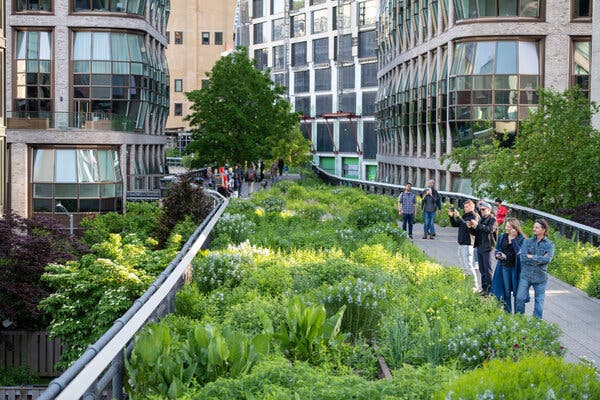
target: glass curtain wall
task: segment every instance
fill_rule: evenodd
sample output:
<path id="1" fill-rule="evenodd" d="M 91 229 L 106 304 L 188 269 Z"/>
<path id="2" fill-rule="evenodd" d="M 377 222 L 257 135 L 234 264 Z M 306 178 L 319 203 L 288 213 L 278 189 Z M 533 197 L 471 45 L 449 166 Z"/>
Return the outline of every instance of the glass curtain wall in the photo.
<path id="1" fill-rule="evenodd" d="M 114 12 L 118 12 L 141 15 L 145 15 L 146 4 L 146 0 L 73 0 L 72 8 L 75 12 L 88 11 Z"/>
<path id="2" fill-rule="evenodd" d="M 471 19 L 497 17 L 519 17 L 540 18 L 540 0 L 454 0 L 456 21 Z"/>

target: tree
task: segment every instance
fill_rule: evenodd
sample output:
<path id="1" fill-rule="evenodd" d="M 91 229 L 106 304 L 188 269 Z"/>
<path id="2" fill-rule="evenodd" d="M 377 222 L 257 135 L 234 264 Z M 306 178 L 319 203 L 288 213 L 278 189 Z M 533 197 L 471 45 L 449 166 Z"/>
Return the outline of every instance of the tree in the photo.
<path id="1" fill-rule="evenodd" d="M 190 113 L 185 119 L 190 122 L 193 132 L 193 142 L 188 145 L 187 151 L 194 153 L 193 166 L 200 166 L 208 164 L 239 163 L 261 159 L 275 159 L 282 157 L 289 162 L 298 161 L 298 156 L 309 153 L 309 142 L 300 134 L 298 114 L 291 112 L 291 106 L 282 96 L 284 92 L 282 87 L 271 82 L 268 71 L 263 72 L 255 69 L 248 56 L 247 48 L 240 48 L 217 61 L 211 72 L 207 74 L 210 82 L 206 88 L 186 93 L 188 99 L 193 102 Z"/>
<path id="2" fill-rule="evenodd" d="M 471 177 L 473 186 L 478 195 L 494 197 L 498 196 L 511 202 L 550 212 L 565 207 L 573 207 L 600 198 L 600 133 L 589 124 L 593 114 L 599 110 L 596 104 L 589 102 L 577 86 L 560 93 L 550 90 L 539 89 L 538 94 L 539 100 L 537 111 L 532 111 L 528 119 L 521 122 L 519 132 L 512 147 L 502 147 L 500 140 L 495 140 L 492 145 L 479 142 L 468 148 L 454 150 L 447 159 L 460 165 L 463 172 Z"/>

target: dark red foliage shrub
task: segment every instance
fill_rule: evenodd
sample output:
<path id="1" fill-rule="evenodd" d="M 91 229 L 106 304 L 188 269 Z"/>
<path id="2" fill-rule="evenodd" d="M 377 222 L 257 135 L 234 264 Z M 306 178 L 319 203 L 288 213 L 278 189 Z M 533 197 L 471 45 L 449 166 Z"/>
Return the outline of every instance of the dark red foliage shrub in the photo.
<path id="1" fill-rule="evenodd" d="M 574 221 L 593 228 L 600 229 L 600 203 L 596 202 L 589 203 L 583 204 L 573 208 L 565 208 L 557 210 L 558 214 L 566 217 Z"/>
<path id="2" fill-rule="evenodd" d="M 48 287 L 40 281 L 40 276 L 44 273 L 46 265 L 53 262 L 62 262 L 75 259 L 89 250 L 75 238 L 71 238 L 67 228 L 52 219 L 37 216 L 31 219 L 23 218 L 13 215 L 6 215 L 0 221 L 0 321 L 8 320 L 13 321 L 12 327 L 32 330 L 45 328 L 47 322 L 42 314 L 38 309 L 38 304 L 41 300 L 49 295 Z"/>
<path id="3" fill-rule="evenodd" d="M 192 178 L 186 177 L 175 183 L 169 191 L 168 195 L 163 201 L 163 207 L 158 226 L 156 236 L 160 243 L 164 244 L 168 238 L 171 232 L 178 222 L 184 221 L 186 217 L 190 216 L 193 222 L 199 223 L 205 219 L 213 208 L 211 198 L 205 194 L 201 186 L 194 184 Z"/>

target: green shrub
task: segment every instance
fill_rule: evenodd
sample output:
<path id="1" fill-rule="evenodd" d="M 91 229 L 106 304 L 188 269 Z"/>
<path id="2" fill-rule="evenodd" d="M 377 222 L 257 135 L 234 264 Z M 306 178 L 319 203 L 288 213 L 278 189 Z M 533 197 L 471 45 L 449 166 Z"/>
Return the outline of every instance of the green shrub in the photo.
<path id="1" fill-rule="evenodd" d="M 440 400 L 463 399 L 503 399 L 510 400 L 565 399 L 595 399 L 600 398 L 600 386 L 595 369 L 589 366 L 568 363 L 557 357 L 549 357 L 537 354 L 524 357 L 515 362 L 509 359 L 490 361 L 481 368 L 470 372 L 450 383 L 442 390 L 438 392 L 435 398 Z"/>
<path id="2" fill-rule="evenodd" d="M 31 370 L 28 366 L 19 366 L 17 367 L 0 367 L 0 386 L 20 386 L 38 384 L 40 380 Z"/>
<path id="3" fill-rule="evenodd" d="M 384 287 L 358 278 L 349 277 L 334 285 L 324 288 L 320 294 L 319 299 L 325 306 L 325 309 L 331 314 L 343 307 L 345 307 L 344 315 L 342 319 L 341 327 L 341 331 L 350 333 L 353 338 L 370 338 L 377 329 L 378 322 L 386 305 L 386 291 Z"/>
<path id="4" fill-rule="evenodd" d="M 264 297 L 255 292 L 245 293 L 246 301 L 229 306 L 223 316 L 223 325 L 232 327 L 235 330 L 251 335 L 256 335 L 262 332 L 265 328 L 263 318 L 266 317 L 271 321 L 273 325 L 277 326 L 284 320 L 285 312 L 285 305 L 281 298 L 276 298 Z"/>
<path id="5" fill-rule="evenodd" d="M 393 223 L 396 219 L 396 209 L 392 207 L 385 201 L 379 201 L 375 199 L 371 200 L 364 200 L 351 209 L 347 217 L 349 224 L 359 229 L 363 229 L 372 225 L 383 222 L 386 223 Z"/>
<path id="6" fill-rule="evenodd" d="M 592 275 L 586 291 L 591 296 L 596 298 L 600 298 L 600 271 L 595 271 Z"/>
<path id="7" fill-rule="evenodd" d="M 215 227 L 214 231 L 214 235 L 218 236 L 221 235 L 226 235 L 230 241 L 230 243 L 237 244 L 241 243 L 249 239 L 255 232 L 256 228 L 256 224 L 243 214 L 231 214 L 226 211 L 221 217 Z"/>
<path id="8" fill-rule="evenodd" d="M 175 308 L 177 315 L 184 316 L 196 319 L 201 320 L 204 315 L 206 308 L 206 296 L 198 290 L 196 283 L 193 282 L 185 284 L 177 293 L 176 298 Z"/>
<path id="9" fill-rule="evenodd" d="M 282 198 L 276 197 L 269 197 L 259 202 L 258 204 L 263 207 L 266 212 L 281 212 L 285 207 L 285 202 Z"/>
<path id="10" fill-rule="evenodd" d="M 274 335 L 274 339 L 278 342 L 285 355 L 291 360 L 316 361 L 323 353 L 334 350 L 345 340 L 345 336 L 340 334 L 340 327 L 345 307 L 340 308 L 335 315 L 327 318 L 326 309 L 321 305 L 309 306 L 298 296 L 294 296 L 289 302 L 285 318 Z"/>
<path id="11" fill-rule="evenodd" d="M 565 351 L 558 340 L 561 332 L 557 325 L 530 316 L 501 314 L 495 321 L 481 316 L 471 328 L 456 327 L 457 334 L 451 338 L 448 345 L 449 354 L 464 368 L 473 368 L 481 365 L 486 361 L 498 358 L 508 358 L 516 360 L 533 352 L 542 352 L 548 356 L 563 355 Z"/>
<path id="12" fill-rule="evenodd" d="M 251 258 L 245 255 L 222 252 L 210 253 L 202 258 L 196 258 L 192 263 L 192 278 L 197 285 L 198 289 L 203 293 L 208 293 L 218 288 L 222 287 L 233 288 L 239 285 L 247 274 L 246 265 L 251 262 Z"/>
<path id="13" fill-rule="evenodd" d="M 297 200 L 302 200 L 306 198 L 308 193 L 306 189 L 304 187 L 296 185 L 294 185 L 287 188 L 286 193 L 286 197 L 290 199 Z"/>

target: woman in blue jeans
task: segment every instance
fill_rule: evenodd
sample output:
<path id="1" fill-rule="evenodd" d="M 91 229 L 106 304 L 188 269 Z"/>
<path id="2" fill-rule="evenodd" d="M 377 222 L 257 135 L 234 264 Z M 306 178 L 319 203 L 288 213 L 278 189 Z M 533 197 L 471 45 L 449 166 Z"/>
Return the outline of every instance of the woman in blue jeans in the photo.
<path id="1" fill-rule="evenodd" d="M 495 257 L 497 262 L 491 289 L 492 292 L 504 305 L 505 312 L 512 313 L 513 307 L 513 303 L 516 297 L 520 274 L 521 267 L 519 258 L 522 245 L 525 239 L 519 220 L 514 218 L 507 218 L 505 224 L 505 232 L 499 237 L 495 252 Z"/>
<path id="2" fill-rule="evenodd" d="M 542 319 L 544 301 L 548 275 L 547 271 L 548 265 L 552 260 L 554 255 L 554 244 L 548 239 L 549 225 L 547 221 L 543 219 L 539 219 L 534 222 L 533 231 L 534 236 L 524 241 L 521 251 L 520 259 L 521 263 L 521 272 L 515 305 L 515 312 L 523 314 L 525 310 L 525 303 L 529 292 L 529 288 L 533 286 L 535 294 L 533 315 L 537 318 Z"/>

